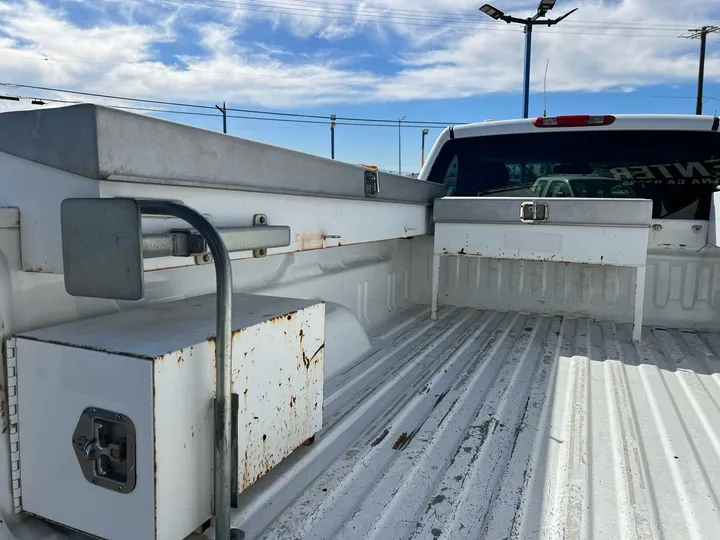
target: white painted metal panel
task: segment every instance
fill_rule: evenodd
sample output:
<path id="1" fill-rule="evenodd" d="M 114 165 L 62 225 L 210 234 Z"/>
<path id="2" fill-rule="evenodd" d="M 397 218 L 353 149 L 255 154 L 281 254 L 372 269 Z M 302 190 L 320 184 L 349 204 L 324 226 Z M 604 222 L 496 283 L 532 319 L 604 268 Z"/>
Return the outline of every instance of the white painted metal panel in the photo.
<path id="1" fill-rule="evenodd" d="M 623 323 L 632 322 L 636 277 L 634 268 L 602 265 L 562 264 L 538 261 L 508 260 L 457 256 L 441 258 L 439 296 L 441 304 L 482 309 L 495 309 L 597 318 Z M 648 248 L 646 292 L 643 319 L 645 324 L 687 329 L 716 330 L 720 322 L 720 249 L 700 243 L 691 227 L 695 222 L 669 223 L 665 220 L 661 232 L 651 231 L 651 239 L 655 238 L 657 244 L 671 244 L 666 247 Z M 431 301 L 432 237 L 413 239 L 412 271 L 410 285 L 410 295 L 414 302 L 429 305 Z M 698 224 L 708 228 L 706 222 Z"/>
<path id="2" fill-rule="evenodd" d="M 269 250 L 270 254 L 305 251 L 421 235 L 429 232 L 429 211 L 426 205 L 302 196 L 132 183 L 92 180 L 6 154 L 0 153 L 0 206 L 12 206 L 20 208 L 23 271 L 62 274 L 62 248 L 60 232 L 60 204 L 63 199 L 73 197 L 126 197 L 180 200 L 211 217 L 217 227 L 251 226 L 253 214 L 266 213 L 270 224 L 291 226 L 292 242 L 288 247 Z M 143 219 L 143 233 L 148 234 L 168 231 L 174 227 L 189 228 L 178 220 Z M 154 258 L 145 262 L 146 270 L 194 265 L 194 258 Z M 252 251 L 232 254 L 233 259 L 252 258 Z"/>
<path id="3" fill-rule="evenodd" d="M 215 374 L 215 296 L 209 295 L 174 302 L 150 305 L 138 309 L 30 332 L 20 338 L 18 388 L 21 432 L 26 439 L 20 450 L 21 466 L 30 467 L 30 512 L 96 535 L 109 538 L 152 538 L 172 540 L 184 538 L 211 517 L 213 474 L 213 403 Z M 325 312 L 322 302 L 237 294 L 233 296 L 233 391 L 239 395 L 238 430 L 238 477 L 241 491 L 251 485 L 322 427 Z M 138 485 L 128 496 L 93 486 L 82 476 L 72 448 L 72 434 L 80 414 L 88 406 L 126 414 L 145 435 L 138 447 Z M 123 528 L 123 520 L 133 519 L 140 505 L 148 519 L 133 521 L 133 529 Z M 68 452 L 56 450 L 65 440 Z M 145 366 L 141 373 L 131 366 Z M 115 516 L 104 525 L 107 514 Z M 45 442 L 43 433 L 53 438 Z M 101 511 L 87 512 L 97 506 Z"/>
<path id="4" fill-rule="evenodd" d="M 274 146 L 149 116 L 90 104 L 80 104 L 67 107 L 10 112 L 0 115 L 0 148 L 3 152 L 69 172 L 98 180 L 107 179 L 145 183 L 149 182 L 166 184 L 328 197 L 366 199 L 368 195 L 377 200 L 413 202 L 424 205 L 443 193 L 442 187 L 405 176 L 380 172 L 379 189 L 368 190 L 366 180 L 369 170 L 364 167 Z"/>
<path id="5" fill-rule="evenodd" d="M 682 252 L 688 251 L 688 258 L 692 258 L 694 254 L 713 244 L 709 239 L 709 235 L 712 231 L 712 221 L 702 220 L 681 220 L 667 219 L 665 220 L 654 220 L 651 226 L 649 244 L 649 249 L 666 253 L 670 250 Z"/>
<path id="6" fill-rule="evenodd" d="M 0 228 L 8 229 L 19 228 L 20 224 L 20 215 L 18 207 L 0 207 Z"/>
<path id="7" fill-rule="evenodd" d="M 430 231 L 428 207 L 420 205 L 350 200 L 190 188 L 185 187 L 107 182 L 101 182 L 101 197 L 126 197 L 159 198 L 180 200 L 204 214 L 212 216 L 213 224 L 218 227 L 251 226 L 253 214 L 266 213 L 269 225 L 285 225 L 291 228 L 291 244 L 287 247 L 268 249 L 270 255 L 282 253 L 307 251 L 400 238 L 405 238 L 426 234 Z M 145 261 L 145 270 L 194 265 L 194 258 L 159 258 Z M 182 225 L 178 220 L 146 219 L 143 223 L 143 233 L 148 234 L 164 232 Z M 252 252 L 231 253 L 232 260 L 252 258 Z"/>
<path id="8" fill-rule="evenodd" d="M 30 272 L 45 272 L 62 273 L 62 247 L 60 237 L 60 202 L 67 197 L 98 197 L 100 189 L 96 182 L 89 179 L 42 165 L 0 152 L 0 206 L 12 206 L 20 208 L 20 216 L 23 270 Z"/>
<path id="9" fill-rule="evenodd" d="M 620 266 L 632 266 L 636 268 L 633 313 L 633 339 L 639 342 L 643 318 L 646 277 L 646 265 L 649 237 L 649 227 L 616 227 L 542 224 L 538 225 L 523 225 L 483 223 L 443 223 L 435 224 L 434 249 L 431 288 L 431 310 L 434 318 L 438 311 L 441 262 L 441 257 L 447 255 L 501 259 Z M 650 208 L 647 204 L 648 219 Z"/>
<path id="10" fill-rule="evenodd" d="M 499 538 L 554 540 L 615 537 L 636 540 L 652 538 L 715 538 L 720 522 L 717 502 L 720 491 L 719 409 L 720 335 L 645 328 L 643 343 L 632 344 L 628 325 L 515 313 L 483 312 L 445 308 L 436 323 L 428 319 L 429 313 L 410 312 L 382 331 L 381 348 L 354 369 L 327 384 L 325 430 L 319 435 L 324 447 L 297 454 L 244 494 L 234 523 L 252 538 L 378 539 L 437 538 L 493 540 Z"/>
<path id="11" fill-rule="evenodd" d="M 233 341 L 234 348 L 233 389 L 240 397 L 239 425 L 242 429 L 238 447 L 240 489 L 244 490 L 261 477 L 291 452 L 318 431 L 322 427 L 324 344 L 324 304 L 316 304 L 235 334 Z M 273 360 L 291 358 L 295 360 L 275 367 Z"/>
<path id="12" fill-rule="evenodd" d="M 720 246 L 720 192 L 713 192 L 710 212 L 709 227 L 708 242 L 714 246 Z"/>
<path id="13" fill-rule="evenodd" d="M 153 538 L 155 529 L 154 508 L 154 474 L 152 364 L 148 360 L 27 339 L 17 338 L 18 417 L 22 502 L 25 511 L 110 540 L 125 540 L 129 538 Z M 121 494 L 92 485 L 83 476 L 74 451 L 72 437 L 78 421 L 85 408 L 93 406 L 128 415 L 134 422 L 137 440 L 137 485 L 131 493 Z"/>
<path id="14" fill-rule="evenodd" d="M 520 225 L 437 223 L 435 227 L 435 253 L 441 255 L 461 255 L 503 259 L 511 259 L 630 266 L 644 265 L 647 257 L 648 237 L 648 228 L 590 227 L 551 225 Z"/>

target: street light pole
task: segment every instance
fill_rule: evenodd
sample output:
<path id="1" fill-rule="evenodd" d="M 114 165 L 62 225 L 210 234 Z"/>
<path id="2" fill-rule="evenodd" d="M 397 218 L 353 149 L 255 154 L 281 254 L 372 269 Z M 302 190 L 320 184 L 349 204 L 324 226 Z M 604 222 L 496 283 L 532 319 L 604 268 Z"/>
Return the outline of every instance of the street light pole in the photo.
<path id="1" fill-rule="evenodd" d="M 337 116 L 333 114 L 330 118 L 331 118 L 331 122 L 330 126 L 331 132 L 331 159 L 335 160 L 335 134 L 336 120 Z"/>
<path id="2" fill-rule="evenodd" d="M 402 131 L 401 133 L 402 125 L 402 121 L 405 117 L 405 115 L 398 120 L 398 165 L 399 163 L 398 170 L 398 174 L 402 174 Z"/>
<path id="3" fill-rule="evenodd" d="M 532 31 L 533 27 L 530 18 L 525 26 L 526 44 L 525 56 L 524 75 L 524 95 L 523 118 L 529 118 L 529 102 L 530 86 L 531 64 Z"/>
<path id="4" fill-rule="evenodd" d="M 428 133 L 429 133 L 429 129 L 423 129 L 422 134 L 421 156 L 421 167 L 424 166 L 425 160 L 425 138 Z"/>
<path id="5" fill-rule="evenodd" d="M 556 0 L 540 0 L 536 14 L 530 18 L 523 19 L 507 15 L 500 10 L 489 4 L 484 4 L 479 10 L 495 20 L 501 20 L 509 24 L 514 23 L 523 25 L 525 30 L 526 38 L 526 43 L 524 73 L 524 83 L 523 118 L 529 118 L 529 112 L 530 77 L 531 65 L 531 57 L 532 35 L 533 26 L 542 25 L 550 27 L 556 25 L 573 13 L 578 10 L 576 8 L 556 19 L 543 19 L 549 11 L 555 7 Z"/>

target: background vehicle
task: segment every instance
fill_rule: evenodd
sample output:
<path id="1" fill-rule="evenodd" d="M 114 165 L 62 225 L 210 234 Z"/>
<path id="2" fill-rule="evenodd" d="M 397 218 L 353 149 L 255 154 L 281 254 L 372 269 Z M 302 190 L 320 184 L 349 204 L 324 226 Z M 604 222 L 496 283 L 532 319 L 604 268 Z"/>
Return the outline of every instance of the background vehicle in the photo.
<path id="1" fill-rule="evenodd" d="M 568 197 L 591 198 L 633 198 L 635 195 L 632 189 L 624 184 L 622 180 L 595 176 L 585 176 L 581 175 L 573 176 L 553 176 L 538 178 L 531 189 L 538 197 Z"/>
<path id="2" fill-rule="evenodd" d="M 720 529 L 720 385 L 720 277 L 714 205 L 720 149 L 719 119 L 708 117 L 583 117 L 485 123 L 447 129 L 436 143 L 418 181 L 116 110 L 86 105 L 0 115 L 0 322 L 4 367 L 0 488 L 1 538 L 159 538 L 214 537 L 204 526 L 212 514 L 213 474 L 214 272 L 205 255 L 192 248 L 193 228 L 167 216 L 141 216 L 143 301 L 70 296 L 66 291 L 66 265 L 94 259 L 90 246 L 70 260 L 63 248 L 62 202 L 68 199 L 183 201 L 243 245 L 231 253 L 234 290 L 233 392 L 238 394 L 237 443 L 248 450 L 232 458 L 241 492 L 230 519 L 249 538 L 713 538 Z M 123 427 L 134 421 L 137 464 L 117 482 L 136 481 L 131 492 L 92 483 L 106 469 L 78 450 L 76 431 L 87 408 L 116 412 Z M 593 201 L 542 199 L 551 211 L 524 221 L 526 196 L 507 198 L 501 190 L 528 190 L 556 176 L 567 186 L 602 169 L 653 204 L 623 196 L 623 208 L 647 208 L 647 221 Z M 458 241 L 496 246 L 492 256 L 468 249 L 442 252 L 432 218 Z M 481 197 L 450 199 L 472 212 L 438 215 L 452 161 L 459 194 Z M 592 247 L 606 235 L 616 235 L 595 261 L 568 263 L 554 257 Z M 289 227 L 287 244 L 262 248 L 252 228 Z M 619 254 L 641 259 L 648 272 L 643 286 L 632 267 L 607 263 Z M 644 291 L 642 340 L 632 342 L 636 290 Z M 300 442 L 314 430 L 319 406 L 323 423 L 311 445 Z M 436 321 L 429 316 L 434 287 L 441 301 Z M 108 229 L 113 220 L 90 219 L 91 231 Z M 646 249 L 628 254 L 631 238 L 643 238 Z M 441 275 L 433 284 L 432 267 L 437 256 Z M 489 207 L 484 193 L 499 197 Z M 266 380 L 282 368 L 282 378 Z"/>

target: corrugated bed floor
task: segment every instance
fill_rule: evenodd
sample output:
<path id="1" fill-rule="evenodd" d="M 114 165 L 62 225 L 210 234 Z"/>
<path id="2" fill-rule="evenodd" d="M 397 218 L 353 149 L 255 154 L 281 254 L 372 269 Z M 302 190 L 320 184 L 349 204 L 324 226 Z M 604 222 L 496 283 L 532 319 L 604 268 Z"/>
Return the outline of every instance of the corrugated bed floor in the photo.
<path id="1" fill-rule="evenodd" d="M 325 426 L 313 446 L 301 448 L 243 495 L 234 521 L 251 539 L 408 538 L 566 539 L 709 539 L 720 537 L 720 335 L 645 328 L 642 344 L 631 343 L 629 326 L 580 319 L 445 308 L 437 321 L 430 321 L 426 311 L 409 313 L 377 339 L 378 349 L 359 365 L 326 384 Z"/>

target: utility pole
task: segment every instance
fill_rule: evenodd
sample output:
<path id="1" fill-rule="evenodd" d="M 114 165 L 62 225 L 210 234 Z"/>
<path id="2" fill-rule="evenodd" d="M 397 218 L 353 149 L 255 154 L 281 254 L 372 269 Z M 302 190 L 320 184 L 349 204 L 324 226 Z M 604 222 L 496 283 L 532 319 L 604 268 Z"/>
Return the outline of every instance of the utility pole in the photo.
<path id="1" fill-rule="evenodd" d="M 425 139 L 429 132 L 429 128 L 428 130 L 427 128 L 422 130 L 422 135 L 421 156 L 421 167 L 424 166 L 425 160 Z"/>
<path id="2" fill-rule="evenodd" d="M 688 30 L 692 33 L 688 35 L 680 36 L 689 39 L 700 39 L 700 57 L 699 66 L 698 89 L 696 111 L 697 115 L 703 115 L 704 87 L 705 65 L 707 42 L 707 36 L 711 33 L 720 31 L 720 26 L 704 26 L 703 28 Z"/>
<path id="3" fill-rule="evenodd" d="M 532 31 L 534 26 L 541 25 L 550 27 L 556 25 L 573 13 L 579 8 L 576 8 L 556 19 L 540 19 L 546 16 L 547 12 L 554 8 L 556 0 L 540 0 L 536 13 L 533 17 L 524 19 L 507 15 L 503 12 L 489 4 L 483 5 L 479 10 L 496 20 L 502 20 L 508 24 L 515 23 L 523 25 L 526 38 L 524 76 L 524 84 L 523 82 L 524 94 L 523 118 L 529 118 L 529 103 L 530 83 L 531 61 Z"/>
<path id="4" fill-rule="evenodd" d="M 398 174 L 402 174 L 402 135 L 401 137 L 402 121 L 407 117 L 404 114 L 398 121 L 398 162 L 399 166 L 398 169 Z"/>
<path id="5" fill-rule="evenodd" d="M 222 113 L 223 119 L 223 133 L 226 134 L 227 132 L 227 111 L 226 104 L 224 101 L 223 104 L 222 108 L 217 105 L 214 106 Z"/>
<path id="6" fill-rule="evenodd" d="M 338 118 L 333 113 L 330 117 L 331 121 L 330 125 L 331 137 L 331 159 L 335 160 L 335 135 L 336 119 Z"/>
<path id="7" fill-rule="evenodd" d="M 544 105 L 543 118 L 547 117 L 547 78 L 550 60 L 548 57 L 547 61 L 545 71 L 543 86 L 544 101 Z"/>

